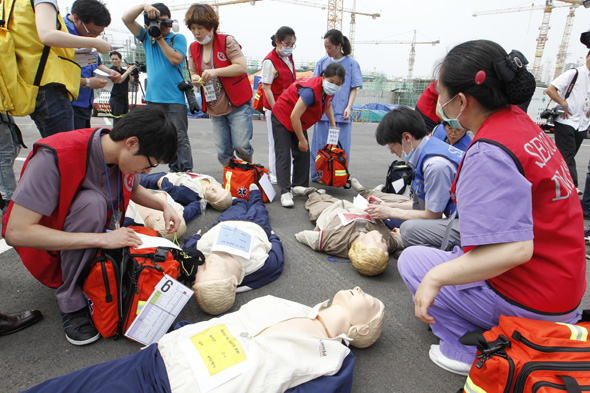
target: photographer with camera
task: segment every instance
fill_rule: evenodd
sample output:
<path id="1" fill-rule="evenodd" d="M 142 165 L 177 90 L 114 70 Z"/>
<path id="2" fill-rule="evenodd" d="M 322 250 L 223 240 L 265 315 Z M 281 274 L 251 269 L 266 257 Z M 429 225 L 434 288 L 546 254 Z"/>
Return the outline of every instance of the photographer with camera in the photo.
<path id="1" fill-rule="evenodd" d="M 131 64 L 127 69 L 121 68 L 122 54 L 116 51 L 110 52 L 110 57 L 112 64 L 111 69 L 121 74 L 120 81 L 114 84 L 111 91 L 109 103 L 111 113 L 113 116 L 113 127 L 119 121 L 122 116 L 128 112 L 129 108 L 128 92 L 129 90 L 129 83 L 133 82 L 135 66 Z"/>
<path id="2" fill-rule="evenodd" d="M 569 70 L 557 77 L 545 91 L 548 96 L 564 109 L 554 108 L 554 114 L 547 113 L 549 122 L 554 118 L 555 143 L 567 164 L 576 188 L 578 187 L 578 179 L 576 167 L 575 156 L 587 134 L 587 130 L 590 124 L 590 51 L 586 57 L 586 64 L 577 68 Z M 577 194 L 581 194 L 579 188 Z"/>
<path id="3" fill-rule="evenodd" d="M 185 102 L 185 92 L 179 86 L 183 81 L 182 71 L 187 47 L 186 38 L 181 34 L 175 34 L 171 31 L 175 21 L 170 19 L 171 13 L 167 6 L 162 3 L 156 3 L 152 5 L 146 4 L 138 5 L 131 8 L 123 15 L 122 20 L 133 35 L 143 43 L 146 60 L 148 78 L 149 82 L 145 98 L 148 105 L 157 105 L 165 109 L 170 119 L 176 127 L 178 136 L 178 152 L 176 158 L 169 166 L 170 172 L 185 172 L 193 170 L 193 162 L 190 142 L 187 133 L 188 125 L 187 108 Z M 145 26 L 141 26 L 136 20 L 143 12 Z"/>

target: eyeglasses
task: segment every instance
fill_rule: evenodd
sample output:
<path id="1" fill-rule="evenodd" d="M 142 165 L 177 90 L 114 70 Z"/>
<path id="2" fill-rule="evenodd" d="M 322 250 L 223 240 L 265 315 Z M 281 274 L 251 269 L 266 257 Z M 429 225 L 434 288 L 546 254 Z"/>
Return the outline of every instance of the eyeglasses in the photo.
<path id="1" fill-rule="evenodd" d="M 458 134 L 468 131 L 464 129 L 454 128 L 449 127 L 449 128 L 446 129 L 447 134 L 448 133 L 454 134 Z"/>
<path id="2" fill-rule="evenodd" d="M 289 44 L 287 44 L 283 42 L 281 42 L 282 45 L 286 47 L 295 49 L 296 48 L 296 44 L 295 43 Z"/>
<path id="3" fill-rule="evenodd" d="M 145 156 L 149 164 L 149 166 L 144 169 L 149 169 L 156 168 L 159 164 L 160 163 L 153 164 L 148 156 Z"/>
<path id="4" fill-rule="evenodd" d="M 86 31 L 89 36 L 94 36 L 96 37 L 101 35 L 104 34 L 104 28 L 100 31 L 98 32 L 94 31 L 90 31 L 87 27 L 83 21 L 81 21 L 82 24 Z"/>

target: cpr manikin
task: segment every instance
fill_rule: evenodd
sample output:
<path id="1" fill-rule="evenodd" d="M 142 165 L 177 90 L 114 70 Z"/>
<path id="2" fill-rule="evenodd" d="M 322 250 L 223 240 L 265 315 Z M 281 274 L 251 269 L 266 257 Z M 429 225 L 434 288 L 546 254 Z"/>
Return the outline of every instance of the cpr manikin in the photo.
<path id="1" fill-rule="evenodd" d="M 126 219 L 128 218 L 132 219 L 135 224 L 144 225 L 159 232 L 161 236 L 169 240 L 174 241 L 175 235 L 179 238 L 183 236 L 186 232 L 186 223 L 183 214 L 184 209 L 183 206 L 177 203 L 164 191 L 151 191 L 157 198 L 167 201 L 177 212 L 181 219 L 180 225 L 176 233 L 170 233 L 166 229 L 166 224 L 164 219 L 163 212 L 136 204 L 131 201 L 126 212 Z"/>
<path id="2" fill-rule="evenodd" d="M 229 310 L 234 304 L 236 291 L 241 292 L 260 287 L 276 279 L 282 271 L 284 262 L 284 254 L 280 240 L 270 227 L 268 213 L 262 201 L 262 196 L 256 185 L 251 185 L 250 190 L 249 200 L 235 199 L 232 206 L 221 214 L 215 226 L 201 236 L 199 232 L 185 242 L 185 248 L 196 248 L 205 255 L 205 263 L 198 268 L 193 289 L 200 308 L 204 311 L 213 315 L 218 315 Z M 251 246 L 248 250 L 249 255 L 238 255 L 216 249 L 218 236 L 227 232 L 234 234 L 239 234 L 250 241 Z"/>
<path id="3" fill-rule="evenodd" d="M 339 291 L 327 307 L 328 301 L 311 308 L 291 301 L 270 296 L 254 299 L 235 312 L 207 321 L 186 325 L 166 335 L 156 343 L 129 357 L 94 366 L 43 383 L 31 389 L 30 392 L 70 393 L 74 387 L 84 392 L 111 391 L 137 391 L 142 387 L 151 387 L 150 392 L 197 393 L 207 390 L 212 393 L 231 392 L 252 392 L 279 393 L 300 385 L 308 391 L 317 391 L 319 385 L 323 393 L 343 392 L 341 379 L 352 381 L 352 353 L 345 343 L 361 348 L 371 346 L 380 336 L 384 320 L 384 307 L 383 302 L 357 288 Z M 219 341 L 227 342 L 225 348 Z"/>
<path id="4" fill-rule="evenodd" d="M 304 230 L 295 235 L 297 240 L 315 250 L 323 251 L 331 255 L 344 258 L 348 257 L 359 273 L 370 276 L 382 273 L 387 266 L 390 253 L 396 250 L 397 243 L 390 231 L 381 220 L 374 220 L 367 216 L 362 209 L 355 206 L 350 202 L 338 199 L 326 194 L 321 194 L 311 187 L 307 191 L 308 199 L 305 206 L 309 213 L 310 220 L 316 224 L 315 230 Z M 343 221 L 343 215 L 350 218 Z"/>
<path id="5" fill-rule="evenodd" d="M 183 186 L 196 193 L 201 200 L 218 210 L 223 211 L 230 207 L 232 203 L 232 197 L 230 191 L 223 188 L 221 184 L 212 177 L 207 175 L 189 172 L 171 173 L 165 173 L 161 172 L 142 176 L 141 183 L 144 187 L 154 189 L 161 189 L 167 191 L 177 202 L 182 203 L 175 194 L 183 192 L 173 188 Z M 188 196 L 184 195 L 182 197 L 186 198 Z"/>

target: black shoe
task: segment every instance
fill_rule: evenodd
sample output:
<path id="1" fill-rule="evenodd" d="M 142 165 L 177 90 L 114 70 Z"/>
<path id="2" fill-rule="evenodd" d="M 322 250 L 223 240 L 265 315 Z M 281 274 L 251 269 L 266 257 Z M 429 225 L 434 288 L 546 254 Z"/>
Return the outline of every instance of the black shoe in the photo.
<path id="1" fill-rule="evenodd" d="M 99 331 L 97 331 L 91 318 L 87 307 L 72 313 L 62 313 L 62 321 L 65 334 L 67 341 L 74 345 L 83 346 L 97 341 L 100 337 Z"/>
<path id="2" fill-rule="evenodd" d="M 26 311 L 16 314 L 4 314 L 0 313 L 0 336 L 11 334 L 30 326 L 39 321 L 43 318 L 42 313 L 36 309 L 32 311 Z"/>

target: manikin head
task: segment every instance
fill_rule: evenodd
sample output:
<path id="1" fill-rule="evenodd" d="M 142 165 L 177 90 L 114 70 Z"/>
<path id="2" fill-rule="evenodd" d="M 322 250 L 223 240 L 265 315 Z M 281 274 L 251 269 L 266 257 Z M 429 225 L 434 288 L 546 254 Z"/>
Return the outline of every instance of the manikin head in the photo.
<path id="1" fill-rule="evenodd" d="M 169 233 L 166 229 L 166 225 L 162 211 L 149 208 L 139 205 L 137 205 L 137 210 L 139 214 L 145 222 L 146 227 L 153 229 L 160 233 L 161 236 L 169 240 L 173 241 L 175 237 L 181 238 L 186 232 L 186 224 L 184 219 L 182 210 L 176 209 L 181 219 L 180 226 L 175 233 Z M 168 194 L 160 191 L 161 192 L 152 192 L 156 197 L 170 203 Z M 176 208 L 175 203 L 170 204 Z"/>
<path id="2" fill-rule="evenodd" d="M 354 340 L 350 344 L 355 347 L 360 348 L 365 348 L 373 344 L 380 336 L 383 327 L 384 319 L 384 304 L 379 300 L 363 291 L 358 286 L 353 289 L 340 291 L 336 293 L 331 302 L 330 306 L 318 312 L 329 324 L 328 319 L 335 318 L 342 318 L 349 330 L 345 334 Z"/>
<path id="3" fill-rule="evenodd" d="M 235 301 L 236 287 L 243 278 L 244 272 L 239 262 L 229 254 L 214 252 L 206 257 L 205 263 L 198 268 L 193 287 L 196 299 L 201 309 L 206 312 L 212 315 L 219 315 L 229 310 L 233 305 Z"/>
<path id="4" fill-rule="evenodd" d="M 224 189 L 221 184 L 214 180 L 212 180 L 203 186 L 203 192 L 208 203 L 215 209 L 220 211 L 224 211 L 228 209 L 232 204 L 232 196 L 229 189 Z"/>
<path id="5" fill-rule="evenodd" d="M 352 264 L 359 273 L 368 276 L 372 276 L 380 274 L 386 269 L 389 258 L 388 248 L 384 238 L 379 231 L 374 230 L 366 233 L 361 232 L 353 242 L 348 252 L 348 256 Z"/>

